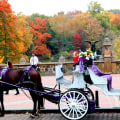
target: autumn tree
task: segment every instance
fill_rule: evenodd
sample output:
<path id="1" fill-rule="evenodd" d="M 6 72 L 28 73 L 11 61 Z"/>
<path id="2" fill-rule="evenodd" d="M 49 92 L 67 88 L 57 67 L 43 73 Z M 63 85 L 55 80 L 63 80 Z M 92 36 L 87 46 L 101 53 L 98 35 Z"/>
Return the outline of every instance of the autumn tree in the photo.
<path id="1" fill-rule="evenodd" d="M 88 8 L 87 12 L 93 16 L 97 14 L 98 13 L 103 13 L 104 11 L 104 10 L 101 6 L 101 4 L 96 1 L 94 2 L 95 1 L 91 1 L 88 6 Z"/>
<path id="2" fill-rule="evenodd" d="M 66 33 L 66 26 L 65 15 L 64 14 L 60 14 L 51 18 L 50 19 L 50 25 L 52 30 L 55 34 L 54 39 L 50 42 L 54 44 L 51 44 L 53 47 L 55 43 L 55 45 L 56 53 L 54 54 L 60 53 L 58 52 L 62 52 L 63 44 L 63 38 L 64 40 L 65 48 L 66 50 L 66 38 L 67 40 Z M 64 34 L 64 38 L 63 37 Z"/>
<path id="3" fill-rule="evenodd" d="M 73 44 L 76 49 L 76 50 L 80 50 L 85 51 L 86 47 L 87 47 L 85 43 L 85 40 L 87 40 L 87 35 L 85 31 L 81 28 L 79 28 L 77 32 L 74 36 L 72 40 L 73 40 Z"/>
<path id="4" fill-rule="evenodd" d="M 78 33 L 81 37 L 81 42 L 82 46 L 81 46 L 80 50 L 85 51 L 88 46 L 87 46 L 85 41 L 88 39 L 87 34 L 82 28 L 79 28 L 78 31 Z"/>
<path id="5" fill-rule="evenodd" d="M 103 28 L 104 28 L 104 32 L 106 32 L 107 29 L 110 29 L 110 19 L 109 14 L 106 10 L 105 12 L 103 8 L 102 8 L 100 3 L 92 1 L 92 2 L 89 3 L 88 7 L 88 11 L 87 11 L 91 16 L 96 18 L 97 20 L 101 22 L 102 23 L 100 23 Z"/>
<path id="6" fill-rule="evenodd" d="M 44 42 L 47 40 L 45 39 L 52 36 L 50 34 L 46 32 L 48 27 L 47 27 L 46 23 L 47 25 L 48 22 L 46 18 L 38 17 L 37 17 L 36 16 L 35 21 L 29 20 L 28 21 L 31 31 L 33 34 L 33 41 L 34 43 L 33 52 L 35 52 L 35 54 L 39 55 L 50 54 L 50 50 L 49 50 Z"/>
<path id="7" fill-rule="evenodd" d="M 111 12 L 110 15 L 109 13 L 111 20 L 110 18 L 111 22 L 111 25 L 115 25 L 118 29 L 119 31 L 120 29 L 120 14 L 115 14 Z"/>
<path id="8" fill-rule="evenodd" d="M 16 43 L 15 41 L 17 47 L 15 56 L 19 59 L 23 56 L 28 62 L 29 60 L 29 59 L 27 55 L 26 56 L 26 52 L 32 43 L 32 39 L 33 35 L 30 30 L 30 26 L 29 28 L 28 23 L 26 20 L 26 16 L 25 16 L 20 13 L 18 14 L 17 15 L 17 20 L 15 24 L 17 30 L 17 34 L 15 38 L 16 39 Z"/>
<path id="9" fill-rule="evenodd" d="M 99 40 L 103 34 L 103 29 L 101 25 L 101 22 L 99 21 L 95 18 L 86 13 L 78 13 L 80 14 L 76 14 L 71 18 L 70 18 L 64 15 L 55 16 L 50 19 L 50 24 L 51 22 L 52 29 L 56 34 L 56 36 L 55 36 L 59 43 L 60 42 L 61 42 L 61 46 L 58 47 L 62 48 L 63 33 L 64 31 L 64 46 L 65 44 L 64 50 L 67 50 L 68 52 L 72 50 L 75 50 L 75 48 L 73 44 L 73 40 L 72 39 L 74 35 L 78 33 L 78 30 L 81 28 L 86 34 L 86 38 L 85 36 L 81 39 L 84 41 L 82 41 L 85 45 L 84 40 L 90 40 L 92 41 Z M 81 36 L 82 36 L 82 34 L 78 34 Z"/>
<path id="10" fill-rule="evenodd" d="M 113 49 L 112 49 L 115 57 L 117 60 L 120 59 L 120 37 L 119 36 L 117 37 L 112 41 L 112 45 Z"/>
<path id="11" fill-rule="evenodd" d="M 7 0 L 1 0 L 0 3 L 0 29 L 1 27 L 0 32 L 0 39 L 1 37 L 0 44 L 1 47 L 0 48 L 1 49 L 0 53 L 5 56 L 7 55 L 8 59 L 10 56 L 12 51 L 9 50 L 16 47 L 15 44 L 14 38 L 15 36 L 15 32 L 16 34 L 15 29 L 16 31 L 14 24 L 16 20 L 16 16 L 12 14 L 12 10 L 11 9 L 10 4 L 8 4 Z"/>
<path id="12" fill-rule="evenodd" d="M 72 41 L 73 39 L 73 44 L 77 50 L 80 50 L 82 43 L 81 42 L 81 38 L 79 34 L 77 33 L 76 33 L 73 38 Z"/>
<path id="13" fill-rule="evenodd" d="M 6 56 L 6 55 L 5 55 L 6 51 L 4 51 L 7 49 L 7 58 L 14 63 L 18 63 L 21 56 L 26 56 L 24 57 L 27 59 L 28 59 L 26 55 L 24 54 L 26 50 L 30 45 L 32 43 L 28 41 L 32 41 L 29 28 L 27 26 L 27 22 L 25 22 L 25 18 L 20 15 L 16 16 L 12 10 L 10 6 L 10 5 L 7 0 L 3 0 L 1 1 L 0 2 L 0 29 L 1 27 L 0 32 L 0 50 L 1 56 L 5 56 Z M 5 48 L 5 44 L 6 46 L 6 49 Z"/>
<path id="14" fill-rule="evenodd" d="M 86 33 L 87 35 L 87 39 L 90 39 L 88 40 L 94 41 L 99 39 L 103 33 L 103 28 L 101 26 L 99 21 L 97 21 L 97 19 L 92 17 L 92 16 L 87 15 L 83 15 L 81 16 L 75 16 L 75 18 L 73 20 L 73 25 L 72 29 L 76 30 L 77 29 L 78 31 L 78 27 L 83 29 Z"/>

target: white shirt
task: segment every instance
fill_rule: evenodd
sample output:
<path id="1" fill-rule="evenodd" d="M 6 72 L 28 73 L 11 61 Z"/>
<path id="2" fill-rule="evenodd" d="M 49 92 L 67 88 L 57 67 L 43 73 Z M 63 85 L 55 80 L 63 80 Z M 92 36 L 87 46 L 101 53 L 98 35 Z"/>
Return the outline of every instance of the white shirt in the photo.
<path id="1" fill-rule="evenodd" d="M 30 60 L 30 64 L 33 65 L 38 64 L 38 59 L 35 55 L 34 57 L 31 57 Z"/>

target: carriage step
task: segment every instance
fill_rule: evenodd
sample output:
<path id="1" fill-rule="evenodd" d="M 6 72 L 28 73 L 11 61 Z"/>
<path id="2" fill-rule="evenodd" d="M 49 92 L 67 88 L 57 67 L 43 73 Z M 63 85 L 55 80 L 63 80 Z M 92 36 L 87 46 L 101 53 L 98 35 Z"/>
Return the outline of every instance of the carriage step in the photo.
<path id="1" fill-rule="evenodd" d="M 96 102 L 93 100 L 89 100 L 89 108 L 88 113 L 94 113 L 95 111 L 95 106 Z"/>

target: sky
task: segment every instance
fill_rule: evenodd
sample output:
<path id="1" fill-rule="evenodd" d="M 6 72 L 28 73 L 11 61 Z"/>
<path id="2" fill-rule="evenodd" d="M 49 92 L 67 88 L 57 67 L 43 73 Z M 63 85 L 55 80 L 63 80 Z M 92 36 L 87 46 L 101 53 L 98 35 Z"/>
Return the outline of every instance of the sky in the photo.
<path id="1" fill-rule="evenodd" d="M 53 16 L 59 12 L 64 11 L 64 13 L 66 13 L 70 11 L 79 10 L 83 11 L 81 12 L 86 12 L 88 8 L 89 3 L 92 1 L 96 1 L 101 4 L 101 7 L 105 9 L 104 10 L 116 9 L 120 9 L 120 0 L 8 0 L 8 1 L 11 5 L 12 10 L 17 14 L 17 13 L 21 12 L 25 15 L 32 15 L 34 13 L 45 14 L 43 15 L 49 16 Z"/>

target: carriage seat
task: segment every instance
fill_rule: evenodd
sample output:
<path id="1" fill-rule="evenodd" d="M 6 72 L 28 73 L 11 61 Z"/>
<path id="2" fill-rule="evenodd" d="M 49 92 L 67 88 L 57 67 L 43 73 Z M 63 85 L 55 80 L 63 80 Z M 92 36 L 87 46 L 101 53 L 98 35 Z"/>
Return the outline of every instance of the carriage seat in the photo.
<path id="1" fill-rule="evenodd" d="M 101 78 L 102 77 L 107 78 L 107 82 L 108 90 L 111 90 L 112 86 L 112 78 L 111 74 L 106 73 L 102 73 L 96 65 L 92 65 L 92 67 L 88 67 L 88 71 L 89 69 L 92 70 L 95 75 Z M 90 72 L 90 71 L 89 70 L 89 72 Z"/>
<path id="2" fill-rule="evenodd" d="M 63 76 L 62 65 L 57 65 L 56 67 L 55 65 L 56 75 L 56 84 L 62 86 L 64 88 L 69 88 L 71 86 L 72 82 L 72 81 L 64 78 Z"/>

